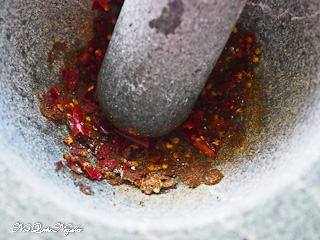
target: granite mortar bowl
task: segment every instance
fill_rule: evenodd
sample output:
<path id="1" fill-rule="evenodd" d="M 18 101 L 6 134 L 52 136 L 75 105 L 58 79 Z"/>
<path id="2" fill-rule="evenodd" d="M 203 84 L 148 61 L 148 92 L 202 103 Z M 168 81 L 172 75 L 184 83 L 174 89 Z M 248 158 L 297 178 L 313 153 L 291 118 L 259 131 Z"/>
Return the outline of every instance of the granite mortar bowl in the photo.
<path id="1" fill-rule="evenodd" d="M 0 90 L 0 180 L 0 217 L 1 221 L 0 230 L 3 239 L 60 239 L 63 233 L 12 233 L 13 223 L 41 223 L 43 227 L 52 226 L 57 222 L 78 225 L 84 230 L 80 233 L 69 233 L 68 239 L 183 239 L 320 239 L 320 230 L 316 223 L 320 222 L 320 114 L 319 25 L 320 9 L 318 0 L 308 1 L 287 1 L 257 0 L 248 2 L 239 21 L 244 30 L 254 30 L 263 53 L 256 75 L 263 93 L 261 102 L 264 110 L 259 130 L 248 132 L 249 141 L 234 158 L 234 162 L 227 162 L 220 167 L 225 169 L 225 177 L 220 184 L 213 186 L 201 186 L 192 190 L 181 184 L 175 190 L 168 190 L 159 195 L 146 196 L 132 186 L 113 187 L 104 182 L 88 182 L 95 194 L 88 196 L 81 193 L 70 174 L 61 175 L 55 171 L 55 165 L 67 148 L 61 141 L 68 130 L 62 127 L 58 128 L 40 113 L 39 100 L 42 92 L 61 80 L 60 72 L 61 60 L 49 65 L 46 58 L 55 41 L 65 42 L 71 48 L 80 47 L 87 35 L 93 15 L 90 9 L 91 1 L 80 0 L 74 1 L 5 0 L 0 3 Z"/>

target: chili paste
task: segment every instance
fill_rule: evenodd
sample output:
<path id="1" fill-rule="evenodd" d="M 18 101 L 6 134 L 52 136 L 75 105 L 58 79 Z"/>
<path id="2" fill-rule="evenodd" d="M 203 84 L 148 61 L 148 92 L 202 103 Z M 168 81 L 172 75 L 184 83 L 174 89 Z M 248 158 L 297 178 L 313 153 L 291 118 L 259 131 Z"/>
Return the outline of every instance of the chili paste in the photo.
<path id="1" fill-rule="evenodd" d="M 213 168 L 219 149 L 224 147 L 222 143 L 234 146 L 240 146 L 244 139 L 244 132 L 240 125 L 243 120 L 243 110 L 246 103 L 246 93 L 250 91 L 253 79 L 252 68 L 259 60 L 260 49 L 256 47 L 254 33 L 243 34 L 235 27 L 192 112 L 187 120 L 176 130 L 162 137 L 149 139 L 136 137 L 134 132 L 129 135 L 120 131 L 110 124 L 99 108 L 99 103 L 96 90 L 97 76 L 112 34 L 113 29 L 123 1 L 119 0 L 94 0 L 92 8 L 96 13 L 93 23 L 94 36 L 89 42 L 86 48 L 76 51 L 77 55 L 68 68 L 62 70 L 63 82 L 50 88 L 43 96 L 41 103 L 41 111 L 48 118 L 68 126 L 70 133 L 63 141 L 70 147 L 70 152 L 64 153 L 65 165 L 75 173 L 97 181 L 105 180 L 111 185 L 133 184 L 147 194 L 158 193 L 165 188 L 175 188 L 178 180 L 187 184 L 190 188 L 194 188 L 201 184 L 213 185 L 219 183 L 224 176 L 220 170 Z M 49 58 L 50 63 L 54 61 L 55 52 L 51 50 Z M 63 163 L 59 162 L 59 170 Z M 60 47 L 65 45 L 55 44 Z"/>

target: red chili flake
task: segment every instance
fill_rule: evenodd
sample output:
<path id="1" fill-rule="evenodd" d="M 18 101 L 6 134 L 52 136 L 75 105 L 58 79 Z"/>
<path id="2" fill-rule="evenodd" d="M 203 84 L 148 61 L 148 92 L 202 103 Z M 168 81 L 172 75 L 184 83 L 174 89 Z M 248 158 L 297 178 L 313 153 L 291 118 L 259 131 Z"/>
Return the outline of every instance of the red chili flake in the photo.
<path id="1" fill-rule="evenodd" d="M 123 153 L 121 152 L 125 149 L 125 145 L 123 141 L 119 140 L 113 140 L 113 142 L 117 144 L 117 152 L 119 153 Z"/>
<path id="2" fill-rule="evenodd" d="M 83 115 L 80 107 L 78 107 L 80 106 L 76 104 L 74 105 L 73 114 L 73 135 L 75 136 L 81 133 L 84 135 L 88 135 L 88 131 L 85 127 L 84 124 Z"/>
<path id="3" fill-rule="evenodd" d="M 244 57 L 244 52 L 241 48 L 236 54 L 235 57 L 239 59 Z"/>
<path id="4" fill-rule="evenodd" d="M 190 118 L 192 119 L 192 121 L 196 123 L 203 120 L 204 118 L 203 114 L 205 113 L 202 111 L 198 111 L 193 113 L 192 114 Z"/>
<path id="5" fill-rule="evenodd" d="M 207 141 L 210 139 L 203 137 L 203 135 L 201 132 L 199 127 L 195 127 L 191 129 L 185 128 L 182 125 L 179 129 L 180 132 L 184 137 L 187 140 L 191 143 L 201 151 L 205 153 L 207 155 L 211 157 L 215 157 L 215 148 Z"/>
<path id="6" fill-rule="evenodd" d="M 204 101 L 207 103 L 212 104 L 214 105 L 218 103 L 218 102 L 215 96 L 214 97 L 210 91 L 207 91 L 204 97 Z"/>
<path id="7" fill-rule="evenodd" d="M 150 143 L 149 139 L 145 138 L 139 138 L 134 136 L 128 135 L 122 132 L 117 129 L 112 130 L 117 134 L 136 144 L 147 149 L 150 147 Z"/>
<path id="8" fill-rule="evenodd" d="M 97 154 L 97 157 L 100 159 L 105 158 L 103 159 L 108 159 L 108 157 L 112 152 L 113 154 L 114 150 L 110 148 L 104 148 L 99 152 L 101 153 Z"/>
<path id="9" fill-rule="evenodd" d="M 212 157 L 216 157 L 215 148 L 211 146 L 212 145 L 208 143 L 208 142 L 204 140 L 200 140 L 200 138 L 196 139 L 196 140 L 192 142 L 194 146 L 198 148 L 200 151 L 204 152 L 207 156 Z"/>
<path id="10" fill-rule="evenodd" d="M 238 64 L 233 71 L 225 77 L 224 81 L 222 82 L 218 88 L 218 92 L 221 93 L 226 90 L 235 85 L 239 80 L 239 77 L 238 79 L 237 75 L 241 70 L 245 68 L 245 64 Z M 241 78 L 244 79 L 246 78 Z"/>
<path id="11" fill-rule="evenodd" d="M 225 110 L 229 110 L 233 109 L 234 106 L 236 102 L 236 96 L 232 96 L 230 97 L 226 100 L 223 102 L 223 109 Z"/>
<path id="12" fill-rule="evenodd" d="M 91 102 L 88 102 L 85 106 L 83 110 L 84 110 L 84 113 L 88 114 L 97 112 L 99 109 L 99 107 L 95 104 Z"/>
<path id="13" fill-rule="evenodd" d="M 249 43 L 247 44 L 252 44 L 254 41 L 254 32 L 249 32 L 249 34 L 246 34 L 248 35 L 244 38 L 244 42 Z"/>
<path id="14" fill-rule="evenodd" d="M 100 3 L 99 5 L 99 0 L 94 0 L 92 7 L 92 10 L 95 10 L 104 11 L 103 7 L 101 7 Z"/>
<path id="15" fill-rule="evenodd" d="M 91 179 L 96 180 L 101 180 L 103 176 L 96 168 L 92 167 L 93 166 L 88 167 L 84 165 L 85 164 L 83 163 L 87 161 L 82 161 L 78 160 L 79 161 L 74 162 L 79 165 L 84 172 L 88 174 Z"/>
<path id="16" fill-rule="evenodd" d="M 114 168 L 116 165 L 116 161 L 112 159 L 113 160 L 101 160 L 98 165 L 101 166 L 107 165 L 109 168 Z"/>
<path id="17" fill-rule="evenodd" d="M 107 123 L 103 118 L 100 119 L 95 121 L 95 125 L 96 125 L 100 133 L 104 135 L 112 134 L 116 135 L 113 131 L 113 130 Z"/>
<path id="18" fill-rule="evenodd" d="M 63 76 L 65 80 L 64 84 L 65 88 L 67 88 L 71 90 L 75 90 L 76 87 L 79 81 L 79 71 L 76 69 L 71 69 L 67 70 L 63 69 L 62 72 Z"/>
<path id="19" fill-rule="evenodd" d="M 52 98 L 57 98 L 60 94 L 57 86 L 53 87 L 49 90 L 49 91 Z"/>
<path id="20" fill-rule="evenodd" d="M 88 71 L 93 74 L 97 74 L 99 70 L 97 66 L 92 64 L 93 65 L 89 65 L 87 68 L 87 72 Z"/>
<path id="21" fill-rule="evenodd" d="M 83 52 L 78 58 L 78 62 L 83 65 L 85 65 L 94 60 L 94 55 L 92 54 L 87 50 Z"/>
<path id="22" fill-rule="evenodd" d="M 159 161 L 160 157 L 161 156 L 152 156 L 150 157 L 149 157 L 147 161 L 155 163 Z"/>
<path id="23" fill-rule="evenodd" d="M 101 180 L 103 176 L 98 170 L 92 167 L 88 167 L 88 168 L 83 169 L 89 176 L 91 179 L 96 180 Z"/>
<path id="24" fill-rule="evenodd" d="M 56 98 L 50 98 L 50 104 L 53 105 L 57 105 L 58 103 L 58 99 Z"/>

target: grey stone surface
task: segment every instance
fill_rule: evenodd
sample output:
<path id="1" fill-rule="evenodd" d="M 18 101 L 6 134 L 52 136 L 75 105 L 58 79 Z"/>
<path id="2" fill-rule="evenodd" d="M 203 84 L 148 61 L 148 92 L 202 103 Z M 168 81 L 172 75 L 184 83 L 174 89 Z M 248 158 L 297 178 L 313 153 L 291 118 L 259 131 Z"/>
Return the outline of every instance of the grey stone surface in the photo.
<path id="1" fill-rule="evenodd" d="M 142 136 L 162 136 L 181 124 L 187 117 L 206 82 L 208 76 L 212 70 L 245 4 L 246 0 L 236 1 L 200 0 L 196 1 L 168 0 L 140 1 L 126 0 L 119 17 L 100 72 L 98 82 L 98 92 L 101 105 L 112 123 L 124 131 L 135 130 Z"/>
<path id="2" fill-rule="evenodd" d="M 42 222 L 44 226 L 53 226 L 57 221 L 82 226 L 84 232 L 71 234 L 68 239 L 226 239 L 231 240 L 298 239 L 319 240 L 319 233 L 320 129 L 320 117 L 319 22 L 320 12 L 319 1 L 250 1 L 245 8 L 239 22 L 245 29 L 255 31 L 263 53 L 256 77 L 266 91 L 265 101 L 266 111 L 260 138 L 256 141 L 255 152 L 250 160 L 244 157 L 251 149 L 244 149 L 237 160 L 238 166 L 221 166 L 230 169 L 221 183 L 214 186 L 201 186 L 192 190 L 179 183 L 177 190 L 170 190 L 160 195 L 146 196 L 131 186 L 112 187 L 105 182 L 90 182 L 95 194 L 88 197 L 80 192 L 70 174 L 55 173 L 55 163 L 67 149 L 61 141 L 67 132 L 65 128 L 59 129 L 40 114 L 39 107 L 39 96 L 48 87 L 61 80 L 59 67 L 63 62 L 47 63 L 47 55 L 53 43 L 59 40 L 68 43 L 69 47 L 78 46 L 86 24 L 92 17 L 90 10 L 90 1 L 38 1 L 6 0 L 0 2 L 0 200 L 0 239 L 62 239 L 61 233 L 12 233 L 12 225 L 18 221 L 26 223 Z M 256 135 L 247 136 L 255 140 Z"/>

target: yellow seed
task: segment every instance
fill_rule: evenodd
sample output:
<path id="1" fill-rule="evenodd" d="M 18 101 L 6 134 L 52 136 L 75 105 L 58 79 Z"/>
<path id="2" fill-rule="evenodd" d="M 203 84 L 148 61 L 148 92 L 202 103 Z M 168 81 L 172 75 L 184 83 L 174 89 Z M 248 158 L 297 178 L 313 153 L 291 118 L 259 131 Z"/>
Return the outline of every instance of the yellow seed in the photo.
<path id="1" fill-rule="evenodd" d="M 148 169 L 151 171 L 153 171 L 155 168 L 153 164 L 152 164 L 150 165 L 149 165 Z"/>
<path id="2" fill-rule="evenodd" d="M 251 78 L 252 77 L 252 73 L 250 72 L 249 72 L 246 74 L 248 78 Z"/>
<path id="3" fill-rule="evenodd" d="M 121 160 L 126 163 L 127 161 L 127 159 L 123 157 L 122 156 Z"/>
<path id="4" fill-rule="evenodd" d="M 83 162 L 84 167 L 92 167 L 92 165 L 88 162 Z"/>
<path id="5" fill-rule="evenodd" d="M 104 5 L 103 7 L 105 11 L 109 11 L 110 7 L 108 4 Z"/>
<path id="6" fill-rule="evenodd" d="M 72 115 L 69 113 L 66 114 L 67 118 L 72 118 Z"/>
<path id="7" fill-rule="evenodd" d="M 64 140 L 66 144 L 67 143 L 69 145 L 70 145 L 74 142 L 73 141 L 72 137 L 68 137 Z"/>
<path id="8" fill-rule="evenodd" d="M 178 152 L 174 152 L 173 155 L 173 157 L 177 159 L 178 157 L 179 159 L 179 153 Z"/>
<path id="9" fill-rule="evenodd" d="M 72 99 L 73 104 L 78 105 L 78 101 L 76 99 Z"/>
<path id="10" fill-rule="evenodd" d="M 189 158 L 190 156 L 191 158 L 192 154 L 193 153 L 189 152 L 185 154 L 185 157 Z"/>
<path id="11" fill-rule="evenodd" d="M 237 75 L 238 79 L 242 79 L 243 77 L 243 75 L 240 71 Z"/>
<path id="12" fill-rule="evenodd" d="M 251 88 L 252 84 L 251 82 L 248 82 L 247 85 L 248 88 Z"/>
<path id="13" fill-rule="evenodd" d="M 92 125 L 93 130 L 95 131 L 99 130 L 94 126 L 96 125 Z"/>
<path id="14" fill-rule="evenodd" d="M 178 144 L 180 140 L 178 137 L 175 137 L 170 141 L 174 144 Z"/>
<path id="15" fill-rule="evenodd" d="M 261 53 L 261 49 L 259 48 L 255 48 L 255 51 L 254 51 L 256 55 L 259 55 Z"/>
<path id="16" fill-rule="evenodd" d="M 83 150 L 81 150 L 80 154 L 82 157 L 86 157 L 86 152 Z"/>
<path id="17" fill-rule="evenodd" d="M 65 153 L 64 153 L 63 157 L 67 160 L 71 159 L 70 158 L 70 156 L 67 152 Z"/>
<path id="18" fill-rule="evenodd" d="M 91 52 L 93 52 L 95 50 L 91 47 L 89 47 L 88 51 Z"/>
<path id="19" fill-rule="evenodd" d="M 88 92 L 92 90 L 93 88 L 94 90 L 94 85 L 91 85 L 87 90 Z"/>
<path id="20" fill-rule="evenodd" d="M 69 48 L 65 48 L 65 52 L 68 53 L 70 51 Z"/>
<path id="21" fill-rule="evenodd" d="M 101 57 L 103 54 L 101 50 L 100 49 L 96 49 L 98 50 L 95 50 L 95 55 L 99 57 Z"/>
<path id="22" fill-rule="evenodd" d="M 204 137 L 202 136 L 200 136 L 200 139 L 204 141 Z"/>
<path id="23" fill-rule="evenodd" d="M 244 111 L 242 110 L 244 109 L 240 108 L 236 110 L 236 113 L 240 113 Z"/>
<path id="24" fill-rule="evenodd" d="M 168 167 L 168 164 L 162 164 L 162 168 L 165 169 L 169 168 Z"/>
<path id="25" fill-rule="evenodd" d="M 139 165 L 137 161 L 132 161 L 131 164 L 132 166 L 137 167 L 139 166 L 137 165 Z"/>
<path id="26" fill-rule="evenodd" d="M 173 148 L 173 144 L 172 144 L 168 142 L 166 144 L 166 148 L 168 149 L 172 149 Z"/>
<path id="27" fill-rule="evenodd" d="M 160 188 L 156 188 L 154 189 L 153 190 L 154 193 L 159 193 L 160 192 Z"/>
<path id="28" fill-rule="evenodd" d="M 247 43 L 252 43 L 253 41 L 254 40 L 250 37 L 247 38 Z"/>
<path id="29" fill-rule="evenodd" d="M 110 40 L 112 36 L 112 34 L 110 32 L 107 36 L 107 40 Z"/>
<path id="30" fill-rule="evenodd" d="M 87 116 L 85 117 L 87 118 L 85 118 L 87 122 L 91 122 L 91 117 Z"/>
<path id="31" fill-rule="evenodd" d="M 259 62 L 259 59 L 255 54 L 252 60 L 252 62 L 256 62 L 255 63 Z"/>
<path id="32" fill-rule="evenodd" d="M 61 104 L 57 104 L 57 107 L 62 113 L 64 110 Z"/>
<path id="33" fill-rule="evenodd" d="M 117 20 L 117 18 L 112 18 L 112 24 L 116 24 Z"/>
<path id="34" fill-rule="evenodd" d="M 69 107 L 73 109 L 74 108 L 74 104 L 73 103 L 69 103 Z"/>
<path id="35" fill-rule="evenodd" d="M 213 84 L 212 83 L 208 83 L 206 86 L 206 89 L 209 90 L 211 89 Z"/>
<path id="36" fill-rule="evenodd" d="M 132 148 L 135 149 L 139 149 L 139 146 L 135 145 L 131 145 Z"/>
<path id="37" fill-rule="evenodd" d="M 236 27 L 234 27 L 232 31 L 233 33 L 237 33 L 238 32 L 238 28 Z"/>
<path id="38" fill-rule="evenodd" d="M 220 144 L 220 140 L 214 139 L 215 140 L 211 143 L 214 145 L 219 146 Z"/>

